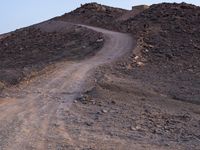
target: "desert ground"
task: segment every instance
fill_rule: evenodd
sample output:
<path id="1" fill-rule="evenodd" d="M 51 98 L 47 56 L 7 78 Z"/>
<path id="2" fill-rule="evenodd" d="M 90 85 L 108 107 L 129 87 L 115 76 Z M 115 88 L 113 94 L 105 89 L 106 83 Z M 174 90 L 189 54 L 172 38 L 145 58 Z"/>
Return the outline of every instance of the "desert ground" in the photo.
<path id="1" fill-rule="evenodd" d="M 200 8 L 186 3 L 176 4 L 165 3 L 149 6 L 137 6 L 130 10 L 110 7 L 94 3 L 86 4 L 75 10 L 47 21 L 14 31 L 0 36 L 0 146 L 0 150 L 113 150 L 200 150 L 200 64 L 199 60 L 200 56 L 199 39 L 200 30 L 199 26 Z"/>

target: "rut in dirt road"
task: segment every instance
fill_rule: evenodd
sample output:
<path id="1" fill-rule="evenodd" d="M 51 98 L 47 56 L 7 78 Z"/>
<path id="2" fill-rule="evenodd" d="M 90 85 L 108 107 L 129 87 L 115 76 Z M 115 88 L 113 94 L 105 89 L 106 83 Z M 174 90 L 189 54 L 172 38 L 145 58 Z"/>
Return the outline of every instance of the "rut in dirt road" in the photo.
<path id="1" fill-rule="evenodd" d="M 38 150 L 53 149 L 59 149 L 60 145 L 69 143 L 73 146 L 74 140 L 71 135 L 69 135 L 63 121 L 62 121 L 64 117 L 62 112 L 66 111 L 70 111 L 70 106 L 76 97 L 83 90 L 85 79 L 88 78 L 92 70 L 99 66 L 113 61 L 123 55 L 129 52 L 134 48 L 134 41 L 130 35 L 109 31 L 95 27 L 83 26 L 104 34 L 105 38 L 105 43 L 103 48 L 92 58 L 78 62 L 64 62 L 51 74 L 45 77 L 41 77 L 20 90 L 14 89 L 11 90 L 6 93 L 6 97 L 0 99 L 0 149 L 5 150 L 30 150 L 34 149 Z"/>

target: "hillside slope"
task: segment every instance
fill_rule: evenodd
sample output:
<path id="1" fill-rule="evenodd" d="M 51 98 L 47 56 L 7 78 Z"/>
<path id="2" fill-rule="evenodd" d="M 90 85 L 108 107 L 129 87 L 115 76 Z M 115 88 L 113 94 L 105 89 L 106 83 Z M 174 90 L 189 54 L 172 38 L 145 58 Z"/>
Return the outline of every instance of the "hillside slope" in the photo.
<path id="1" fill-rule="evenodd" d="M 89 3 L 84 5 L 69 13 L 67 13 L 59 17 L 54 18 L 53 20 L 58 20 L 71 22 L 83 24 L 91 25 L 104 28 L 111 29 L 116 28 L 118 23 L 118 22 L 116 19 L 122 16 L 128 12 L 130 11 L 118 8 L 111 7 L 95 3 Z"/>
<path id="2" fill-rule="evenodd" d="M 174 4 L 165 3 L 163 4 L 153 5 L 148 9 L 132 18 L 125 21 L 121 24 L 122 29 L 126 29 L 123 31 L 129 32 L 136 36 L 138 40 L 138 48 L 140 52 L 139 54 L 134 52 L 127 65 L 134 67 L 136 65 L 138 65 L 133 62 L 140 62 L 146 65 L 141 69 L 131 69 L 129 68 L 128 72 L 134 76 L 152 84 L 159 87 L 157 90 L 171 95 L 174 99 L 199 103 L 200 91 L 200 81 L 199 83 L 200 76 L 199 71 L 200 73 L 200 44 L 200 30 L 199 26 L 200 22 L 200 7 L 195 6 L 183 3 L 179 4 L 174 3 Z M 148 74 L 148 76 L 141 76 L 141 74 Z"/>
<path id="3" fill-rule="evenodd" d="M 199 103 L 200 91 L 200 85 L 199 81 L 200 75 L 200 61 L 199 63 L 200 55 L 200 30 L 199 25 L 200 21 L 200 7 L 184 3 L 176 4 L 178 3 L 165 3 L 153 5 L 149 7 L 147 6 L 139 6 L 130 11 L 104 6 L 94 3 L 84 5 L 77 9 L 56 19 L 65 21 L 69 21 L 92 25 L 122 32 L 131 33 L 137 40 L 138 46 L 136 50 L 133 50 L 132 54 L 120 63 L 121 65 L 116 66 L 117 70 L 133 78 L 138 78 L 150 84 L 154 85 L 156 90 L 173 98 L 179 100 Z"/>
<path id="4" fill-rule="evenodd" d="M 57 62 L 63 61 L 78 60 L 84 59 L 95 54 L 102 46 L 104 41 L 98 43 L 98 40 L 103 38 L 101 34 L 85 28 L 76 26 L 65 22 L 48 21 L 40 24 L 18 30 L 13 32 L 9 35 L 4 38 L 0 39 L 0 81 L 6 85 L 14 85 L 20 82 L 26 77 L 28 78 L 35 75 L 40 71 L 46 67 Z"/>
<path id="5" fill-rule="evenodd" d="M 200 18 L 199 7 L 187 4 L 166 3 L 153 5 L 149 7 L 145 6 L 138 11 L 130 11 L 106 6 L 94 3 L 84 5 L 69 13 L 34 26 L 17 31 L 5 38 L 0 39 L 2 56 L 0 60 L 2 69 L 0 73 L 6 83 L 13 83 L 13 77 L 20 77 L 16 73 L 30 74 L 34 69 L 49 68 L 46 74 L 38 75 L 29 82 L 21 84 L 17 87 L 4 89 L 0 96 L 0 149 L 10 150 L 14 149 L 36 149 L 40 150 L 51 149 L 72 150 L 76 149 L 89 150 L 109 149 L 124 150 L 200 150 L 200 144 L 200 75 L 199 22 Z M 115 30 L 126 33 L 115 32 L 110 30 Z M 68 22 L 78 23 L 78 26 Z M 0 82 L 0 90 L 2 85 Z M 84 24 L 94 25 L 89 26 Z"/>
<path id="6" fill-rule="evenodd" d="M 104 34 L 105 39 L 105 43 L 101 49 L 92 57 L 86 59 L 80 60 L 56 62 L 52 72 L 37 77 L 27 84 L 22 84 L 16 88 L 6 89 L 0 96 L 0 149 L 9 150 L 30 150 L 35 149 L 39 150 L 56 149 L 66 150 L 83 149 L 89 149 L 93 144 L 88 136 L 84 134 L 88 132 L 87 128 L 88 126 L 86 123 L 87 119 L 82 120 L 81 118 L 82 113 L 76 113 L 72 108 L 74 103 L 73 102 L 86 88 L 87 79 L 95 79 L 92 74 L 97 67 L 105 64 L 106 65 L 113 62 L 130 51 L 134 46 L 133 39 L 130 35 L 106 30 L 94 27 L 86 26 L 81 25 L 89 31 L 94 30 L 91 32 Z M 102 135 L 95 134 L 96 138 L 106 137 L 106 134 Z M 100 149 L 103 145 L 99 145 L 95 149 Z M 94 133 L 92 132 L 87 133 L 92 135 Z M 113 147 L 115 143 L 111 143 Z"/>
<path id="7" fill-rule="evenodd" d="M 106 135 L 109 139 L 99 139 L 99 136 L 94 137 L 95 141 L 89 140 L 92 149 L 97 149 L 103 145 L 108 149 L 116 145 L 118 149 L 125 149 L 130 146 L 133 149 L 159 149 L 167 150 L 186 149 L 193 149 L 197 150 L 200 148 L 199 141 L 200 129 L 199 119 L 199 113 L 200 82 L 199 51 L 198 46 L 199 42 L 199 7 L 183 3 L 179 4 L 164 3 L 164 4 L 153 5 L 136 15 L 132 11 L 133 17 L 129 11 L 120 17 L 129 16 L 124 19 L 114 18 L 118 20 L 114 26 L 110 25 L 97 25 L 110 29 L 130 33 L 137 39 L 137 46 L 125 56 L 119 60 L 114 64 L 100 67 L 94 74 L 96 80 L 91 79 L 88 84 L 89 88 L 75 102 L 72 109 L 76 113 L 81 112 L 81 116 L 77 115 L 83 123 L 86 120 L 88 133 L 84 136 L 87 140 L 92 135 Z M 90 18 L 85 17 L 85 22 L 90 23 Z M 72 128 L 69 124 L 67 128 Z"/>

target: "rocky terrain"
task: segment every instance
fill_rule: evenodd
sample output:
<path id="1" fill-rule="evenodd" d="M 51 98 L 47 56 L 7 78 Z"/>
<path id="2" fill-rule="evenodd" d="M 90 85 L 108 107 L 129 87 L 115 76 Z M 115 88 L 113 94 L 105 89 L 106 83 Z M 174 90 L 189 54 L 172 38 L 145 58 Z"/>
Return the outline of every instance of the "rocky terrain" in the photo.
<path id="1" fill-rule="evenodd" d="M 130 10 L 125 13 L 120 17 L 116 18 L 118 19 L 114 18 L 119 21 L 124 21 L 130 18 L 132 18 L 136 16 L 136 15 L 141 13 L 145 10 L 149 8 L 149 6 L 147 5 L 141 5 L 137 6 L 133 6 L 132 9 L 133 10 Z"/>
<path id="2" fill-rule="evenodd" d="M 148 149 L 150 144 L 153 149 L 199 149 L 199 131 L 200 126 L 199 122 L 200 84 L 200 67 L 199 65 L 200 51 L 198 47 L 199 43 L 199 7 L 183 3 L 179 4 L 162 3 L 164 4 L 153 5 L 148 8 L 140 6 L 140 11 L 131 10 L 120 16 L 114 18 L 116 21 L 115 26 L 105 26 L 97 24 L 94 25 L 118 31 L 130 33 L 137 39 L 137 47 L 129 54 L 114 64 L 100 68 L 95 75 L 97 83 L 91 83 L 89 90 L 84 93 L 78 100 L 78 104 L 75 103 L 74 110 L 81 110 L 84 115 L 84 121 L 87 117 L 85 128 L 94 133 L 93 128 L 98 128 L 100 133 L 113 137 L 115 144 L 124 149 L 128 147 L 132 147 L 131 142 L 135 141 L 138 149 Z M 113 143 L 108 143 L 104 142 L 106 149 L 111 149 Z M 86 19 L 82 23 L 90 24 L 90 18 Z M 97 146 L 100 141 L 96 140 L 99 142 L 94 142 Z M 96 150 L 98 147 L 93 146 Z"/>
<path id="3" fill-rule="evenodd" d="M 178 100 L 194 102 L 199 103 L 200 91 L 200 85 L 199 81 L 200 75 L 200 64 L 199 60 L 200 56 L 199 42 L 200 30 L 199 26 L 200 12 L 200 7 L 195 6 L 183 3 L 181 4 L 169 4 L 165 4 L 153 5 L 148 9 L 134 17 L 127 20 L 122 23 L 127 27 L 128 31 L 132 33 L 137 37 L 138 41 L 138 47 L 140 50 L 140 54 L 133 54 L 128 63 L 128 66 L 134 66 L 134 60 L 139 61 L 146 66 L 141 69 L 129 69 L 128 74 L 132 74 L 136 78 L 140 78 L 151 84 L 158 86 L 157 90 L 161 91 L 168 94 L 173 98 Z M 145 78 L 142 74 L 149 74 Z"/>
<path id="4" fill-rule="evenodd" d="M 50 21 L 49 22 L 21 29 L 11 33 L 10 35 L 0 39 L 0 82 L 1 82 L 7 85 L 14 85 L 18 83 L 26 77 L 31 77 L 38 73 L 38 71 L 43 69 L 47 66 L 52 64 L 56 62 L 67 60 L 80 60 L 90 56 L 94 55 L 97 50 L 101 48 L 104 42 L 98 42 L 98 40 L 103 38 L 101 34 L 82 27 L 74 26 L 69 24 Z"/>
<path id="5" fill-rule="evenodd" d="M 5 83 L 14 84 L 20 82 L 18 73 L 23 73 L 23 76 L 30 76 L 32 71 L 47 67 L 46 74 L 39 76 L 38 74 L 30 83 L 21 85 L 16 89 L 6 89 L 1 93 L 0 112 L 7 112 L 7 118 L 4 113 L 0 114 L 0 146 L 10 149 L 60 149 L 64 150 L 75 149 L 91 150 L 104 149 L 128 150 L 132 149 L 143 150 L 200 150 L 200 143 L 200 60 L 200 30 L 199 26 L 200 20 L 200 7 L 184 3 L 165 3 L 148 6 L 134 6 L 132 10 L 127 10 L 105 6 L 95 3 L 90 3 L 62 16 L 54 18 L 49 21 L 16 31 L 6 37 L 0 38 L 0 79 Z M 99 27 L 117 31 L 113 32 L 91 26 Z M 74 26 L 74 23 L 83 24 L 82 27 Z M 1 82 L 0 88 L 4 86 Z M 14 141 L 16 145 L 10 144 Z"/>
<path id="6" fill-rule="evenodd" d="M 116 28 L 118 23 L 117 18 L 119 18 L 126 14 L 126 13 L 130 11 L 118 8 L 109 7 L 104 5 L 102 5 L 95 3 L 90 3 L 88 4 L 82 5 L 81 7 L 69 13 L 67 13 L 59 17 L 54 18 L 54 20 L 68 21 L 71 22 L 84 24 L 96 26 L 104 28 L 107 28 L 112 30 Z"/>
<path id="7" fill-rule="evenodd" d="M 200 55 L 199 44 L 199 38 L 200 30 L 199 26 L 200 8 L 196 6 L 184 3 L 179 4 L 175 3 L 164 3 L 150 6 L 150 7 L 143 5 L 134 7 L 130 10 L 122 11 L 121 9 L 103 6 L 95 3 L 87 4 L 63 16 L 57 18 L 55 19 L 73 22 L 78 19 L 78 23 L 88 24 L 122 32 L 131 33 L 137 40 L 138 45 L 135 51 L 135 48 L 131 55 L 126 58 L 120 63 L 122 65 L 115 66 L 118 71 L 133 78 L 140 79 L 151 84 L 156 88 L 154 89 L 175 99 L 183 101 L 188 101 L 194 103 L 199 103 L 200 91 L 200 85 L 199 81 L 200 75 L 200 66 L 199 59 Z M 98 20 L 98 16 L 101 16 L 101 22 L 94 20 Z M 111 22 L 109 20 L 107 16 L 112 16 Z M 74 20 L 71 20 L 70 15 L 72 15 Z M 139 68 L 135 66 L 144 66 Z"/>

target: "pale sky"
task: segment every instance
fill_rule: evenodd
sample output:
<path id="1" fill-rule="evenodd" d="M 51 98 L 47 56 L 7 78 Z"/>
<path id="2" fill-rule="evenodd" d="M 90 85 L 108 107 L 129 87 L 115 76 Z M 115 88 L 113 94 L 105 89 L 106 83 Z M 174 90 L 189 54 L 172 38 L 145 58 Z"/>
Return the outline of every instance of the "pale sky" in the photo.
<path id="1" fill-rule="evenodd" d="M 1 22 L 0 29 L 0 34 L 15 30 L 16 29 L 38 23 L 42 21 L 47 20 L 56 16 L 59 16 L 74 9 L 78 7 L 82 4 L 91 2 L 95 2 L 106 5 L 128 9 L 132 9 L 130 8 L 135 5 L 145 4 L 149 5 L 164 2 L 175 2 L 179 3 L 183 1 L 183 0 L 164 0 L 166 1 L 160 0 L 108 0 L 95 0 L 97 1 L 91 0 L 1 0 L 0 9 L 0 18 Z M 184 2 L 190 3 L 193 4 L 200 6 L 200 0 L 184 0 Z"/>

